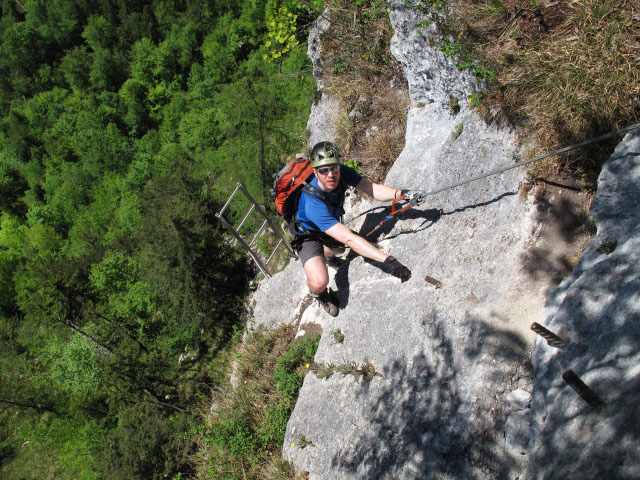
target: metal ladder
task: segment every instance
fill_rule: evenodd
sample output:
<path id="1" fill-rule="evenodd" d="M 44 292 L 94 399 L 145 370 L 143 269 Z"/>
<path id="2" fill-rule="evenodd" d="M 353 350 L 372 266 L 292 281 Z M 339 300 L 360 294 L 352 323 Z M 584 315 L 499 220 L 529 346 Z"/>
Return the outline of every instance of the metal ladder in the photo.
<path id="1" fill-rule="evenodd" d="M 296 256 L 290 244 L 276 224 L 277 218 L 273 219 L 269 218 L 264 210 L 253 198 L 242 183 L 238 182 L 235 189 L 219 212 L 215 215 L 223 224 L 237 241 L 247 250 L 265 277 L 270 278 L 271 274 L 268 269 L 267 266 L 280 246 L 284 244 L 289 251 L 291 256 Z M 236 229 L 227 221 L 223 214 L 228 207 L 235 196 L 239 191 L 243 193 L 251 204 L 251 206 Z M 253 248 L 267 225 L 280 239 L 278 243 L 266 261 L 263 261 L 258 254 Z M 244 240 L 239 232 L 251 214 L 254 210 L 265 219 L 249 243 Z"/>

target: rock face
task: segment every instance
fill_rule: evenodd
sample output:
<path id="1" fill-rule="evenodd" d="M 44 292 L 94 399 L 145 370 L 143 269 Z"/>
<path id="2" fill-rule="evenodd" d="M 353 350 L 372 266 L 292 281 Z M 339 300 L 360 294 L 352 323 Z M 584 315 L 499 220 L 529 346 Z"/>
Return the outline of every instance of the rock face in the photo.
<path id="1" fill-rule="evenodd" d="M 461 104 L 466 103 L 467 96 L 480 90 L 475 78 L 468 72 L 458 70 L 454 60 L 439 51 L 438 47 L 429 46 L 428 38 L 434 34 L 433 26 L 424 30 L 418 26 L 423 19 L 415 10 L 405 8 L 405 2 L 395 0 L 390 2 L 391 15 L 395 36 L 391 47 L 393 55 L 405 66 L 405 74 L 408 80 L 411 99 L 415 102 L 448 104 L 452 96 L 458 98 Z"/>
<path id="2" fill-rule="evenodd" d="M 519 411 L 513 413 L 507 418 L 505 428 L 505 443 L 514 451 L 521 454 L 526 454 L 529 448 L 530 436 L 530 409 Z"/>
<path id="3" fill-rule="evenodd" d="M 518 389 L 513 391 L 507 395 L 507 400 L 514 408 L 521 409 L 525 409 L 529 404 L 532 398 L 531 394 L 521 389 Z"/>
<path id="4" fill-rule="evenodd" d="M 631 464 L 620 461 L 620 472 L 633 475 L 638 456 L 637 414 L 631 406 L 640 380 L 638 337 L 630 327 L 638 318 L 638 275 L 631 272 L 632 261 L 637 263 L 638 241 L 629 238 L 639 220 L 621 208 L 609 192 L 593 203 L 596 216 L 609 215 L 612 230 L 605 236 L 600 233 L 571 278 L 584 290 L 578 295 L 568 279 L 553 293 L 547 309 L 547 325 L 572 342 L 562 353 L 536 343 L 533 407 L 522 411 L 507 402 L 507 393 L 520 387 L 530 391 L 528 362 L 533 335 L 528 328 L 532 321 L 543 323 L 542 309 L 549 285 L 539 263 L 550 264 L 552 252 L 540 249 L 539 205 L 517 193 L 524 172 L 513 170 L 431 196 L 424 204 L 387 223 L 372 240 L 412 269 L 413 276 L 406 284 L 380 270 L 379 265 L 352 254 L 331 279 L 340 299 L 340 315 L 333 319 L 310 300 L 301 264 L 294 260 L 282 272 L 263 282 L 254 296 L 254 322 L 271 327 L 280 323 L 319 324 L 324 331 L 315 359 L 318 364 L 372 364 L 378 374 L 369 383 L 354 375 L 336 373 L 326 380 L 308 373 L 287 427 L 283 455 L 298 468 L 309 472 L 309 479 L 515 478 L 521 473 L 530 448 L 532 460 L 525 471 L 532 478 L 556 478 L 545 459 L 548 454 L 563 469 L 563 452 L 574 462 L 588 462 L 587 450 L 599 459 L 617 431 L 625 433 L 632 452 Z M 406 70 L 411 96 L 405 148 L 384 183 L 396 187 L 434 190 L 514 162 L 517 156 L 512 133 L 484 124 L 463 100 L 478 87 L 472 78 L 461 72 L 415 28 L 420 19 L 415 12 L 394 1 L 391 16 L 395 33 L 391 50 Z M 562 368 L 573 368 L 612 405 L 607 421 L 601 424 L 588 414 L 588 406 L 560 381 Z M 365 200 L 348 207 L 349 228 L 365 234 L 385 216 L 387 205 Z M 637 156 L 635 177 L 622 184 L 617 178 L 622 160 L 603 171 L 601 189 L 616 188 L 638 198 Z M 327 122 L 310 121 L 311 141 L 334 138 Z M 591 451 L 579 435 L 586 427 L 600 435 Z M 614 275 L 615 281 L 582 278 L 587 268 Z M 615 300 L 620 292 L 625 305 L 636 305 L 627 319 Z M 460 99 L 461 111 L 454 116 L 448 107 L 450 94 Z M 638 152 L 638 141 L 619 154 L 627 161 Z M 599 318 L 587 327 L 578 322 L 588 314 Z M 616 336 L 622 340 L 616 350 L 603 347 Z M 329 332 L 340 328 L 345 340 L 339 344 Z M 440 287 L 424 280 L 426 276 L 441 282 Z M 302 436 L 313 444 L 300 449 Z M 529 438 L 531 416 L 535 435 Z M 629 327 L 621 336 L 619 326 Z"/>
<path id="5" fill-rule="evenodd" d="M 330 24 L 325 13 L 316 20 L 311 28 L 308 40 L 308 55 L 312 62 L 313 68 L 313 74 L 316 80 L 318 89 L 318 97 L 313 106 L 307 125 L 309 136 L 308 142 L 311 147 L 320 141 L 331 140 L 335 140 L 336 136 L 334 117 L 339 107 L 337 100 L 327 94 L 324 90 L 323 75 L 324 77 L 324 67 L 321 57 L 321 49 L 320 36 L 329 28 Z"/>
<path id="6" fill-rule="evenodd" d="M 380 266 L 351 254 L 331 282 L 338 291 L 341 311 L 337 319 L 328 316 L 309 300 L 303 269 L 296 261 L 262 285 L 255 295 L 255 321 L 272 327 L 281 322 L 320 323 L 324 331 L 316 357 L 316 363 L 373 365 L 379 374 L 368 383 L 338 372 L 326 380 L 308 374 L 287 428 L 283 454 L 299 468 L 310 472 L 310 479 L 437 478 L 449 475 L 459 478 L 516 476 L 523 458 L 506 446 L 503 431 L 507 414 L 513 410 L 498 389 L 515 389 L 511 378 L 524 367 L 531 338 L 520 334 L 522 325 L 541 320 L 542 284 L 535 284 L 521 264 L 522 251 L 530 247 L 535 226 L 533 204 L 517 195 L 522 173 L 515 170 L 429 197 L 421 208 L 411 210 L 377 232 L 378 247 L 393 254 L 414 272 L 406 284 L 380 270 Z M 485 125 L 463 100 L 477 88 L 474 82 L 416 31 L 417 13 L 395 4 L 391 19 L 396 32 L 391 49 L 406 70 L 412 94 L 405 148 L 384 182 L 390 186 L 431 190 L 514 162 L 516 155 L 513 133 Z M 386 205 L 363 201 L 349 208 L 350 227 L 365 234 L 383 218 Z M 461 98 L 461 111 L 453 116 L 448 107 L 450 92 Z M 340 328 L 346 338 L 337 344 L 329 331 Z M 305 448 L 296 446 L 302 435 L 314 444 Z M 442 282 L 441 289 L 423 280 L 427 275 Z"/>
<path id="7" fill-rule="evenodd" d="M 545 326 L 568 341 L 567 347 L 559 351 L 541 341 L 536 342 L 532 360 L 536 371 L 532 409 L 534 416 L 534 445 L 525 473 L 525 478 L 640 478 L 640 411 L 637 406 L 640 387 L 640 208 L 640 133 L 629 133 L 602 169 L 598 182 L 598 192 L 592 204 L 591 211 L 598 232 L 571 275 L 550 293 L 545 313 Z M 562 381 L 562 372 L 572 369 L 606 404 L 604 411 L 598 414 L 568 386 Z"/>

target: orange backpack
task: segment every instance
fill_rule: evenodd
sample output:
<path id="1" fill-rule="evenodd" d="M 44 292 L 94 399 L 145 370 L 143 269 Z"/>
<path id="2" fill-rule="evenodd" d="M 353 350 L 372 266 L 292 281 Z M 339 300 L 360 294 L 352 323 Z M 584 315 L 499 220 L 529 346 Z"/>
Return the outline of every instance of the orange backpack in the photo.
<path id="1" fill-rule="evenodd" d="M 283 167 L 275 176 L 274 187 L 275 198 L 274 201 L 279 214 L 282 215 L 287 222 L 291 222 L 294 217 L 296 211 L 298 199 L 303 187 L 313 178 L 313 169 L 309 160 L 299 156 Z"/>

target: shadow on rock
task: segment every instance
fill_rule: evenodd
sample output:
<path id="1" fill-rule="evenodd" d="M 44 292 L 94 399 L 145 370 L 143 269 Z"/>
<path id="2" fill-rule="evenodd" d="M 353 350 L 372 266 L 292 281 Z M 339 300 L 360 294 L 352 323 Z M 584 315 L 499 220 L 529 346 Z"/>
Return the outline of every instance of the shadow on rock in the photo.
<path id="1" fill-rule="evenodd" d="M 540 373 L 536 378 L 534 393 L 534 406 L 540 413 L 540 432 L 529 461 L 527 478 L 558 478 L 576 476 L 589 479 L 612 478 L 640 478 L 640 412 L 637 407 L 637 400 L 640 393 L 640 376 L 638 372 L 640 344 L 640 276 L 637 269 L 638 255 L 631 248 L 623 253 L 614 252 L 592 267 L 588 279 L 578 282 L 567 290 L 560 308 L 548 327 L 569 342 L 565 349 L 552 351 L 551 360 L 542 360 L 548 348 L 537 348 L 534 354 L 534 365 Z M 596 412 L 566 384 L 560 379 L 565 369 L 572 369 L 607 404 L 601 413 Z"/>
<path id="2" fill-rule="evenodd" d="M 501 434 L 505 411 L 496 407 L 494 398 L 469 397 L 469 386 L 461 385 L 468 365 L 487 361 L 501 351 L 504 359 L 521 359 L 524 355 L 524 344 L 510 341 L 513 345 L 506 350 L 503 347 L 504 334 L 489 327 L 476 327 L 482 320 L 468 316 L 462 323 L 463 337 L 449 335 L 443 319 L 433 312 L 424 317 L 421 323 L 430 340 L 430 347 L 405 358 L 396 360 L 382 370 L 384 379 L 365 384 L 355 393 L 371 411 L 363 414 L 370 422 L 356 442 L 334 456 L 331 463 L 335 471 L 347 472 L 349 477 L 384 479 L 407 478 L 477 478 L 480 471 L 491 472 L 492 478 L 508 478 L 516 465 L 512 458 L 500 458 L 504 441 Z M 500 381 L 505 369 L 502 363 L 487 365 L 482 381 Z M 385 382 L 382 391 L 376 388 L 375 382 Z M 366 400 L 375 396 L 375 402 L 369 405 Z M 470 330 L 470 336 L 466 336 L 465 330 Z"/>
<path id="3" fill-rule="evenodd" d="M 435 209 L 421 210 L 414 208 L 398 214 L 395 220 L 388 221 L 384 226 L 380 228 L 370 240 L 374 242 L 383 235 L 385 235 L 385 240 L 393 239 L 402 235 L 411 234 L 423 231 L 430 227 L 442 217 L 456 214 L 468 210 L 487 206 L 500 201 L 503 199 L 516 194 L 516 192 L 506 192 L 490 200 L 483 202 L 468 205 L 446 212 L 441 209 Z M 391 232 L 397 221 L 413 220 L 422 218 L 424 221 L 416 227 L 406 231 L 401 231 L 394 235 L 386 235 Z M 361 230 L 363 232 L 369 232 L 388 214 L 386 213 L 368 216 Z"/>
<path id="4" fill-rule="evenodd" d="M 553 202 L 549 201 L 550 193 L 546 193 L 537 203 L 537 219 L 542 224 L 541 240 L 521 254 L 521 262 L 523 270 L 534 280 L 549 279 L 552 285 L 556 285 L 569 274 L 573 266 L 569 255 L 575 254 L 576 248 L 567 248 L 562 245 L 570 245 L 578 241 L 582 237 L 588 236 L 588 217 L 579 204 L 579 198 L 572 199 L 566 194 L 562 197 L 555 195 Z"/>
<path id="5" fill-rule="evenodd" d="M 441 217 L 441 211 L 437 209 L 420 210 L 415 208 L 399 213 L 387 221 L 376 231 L 372 232 L 385 218 L 391 212 L 391 208 L 387 207 L 384 212 L 367 215 L 363 224 L 358 233 L 369 241 L 375 243 L 382 236 L 386 235 L 393 230 L 397 223 L 408 220 L 423 219 L 424 221 L 415 229 L 392 236 L 386 237 L 386 239 L 394 238 L 401 234 L 414 233 L 424 230 L 434 224 Z"/>
<path id="6" fill-rule="evenodd" d="M 490 200 L 483 202 L 473 204 L 457 208 L 451 211 L 442 213 L 443 216 L 451 215 L 463 212 L 467 210 L 473 209 L 490 205 L 498 202 L 505 198 L 516 195 L 516 192 L 506 192 Z"/>
<path id="7" fill-rule="evenodd" d="M 336 272 L 334 279 L 337 289 L 337 294 L 339 301 L 339 305 L 340 309 L 345 309 L 349 302 L 350 287 L 348 279 L 348 274 L 351 261 L 358 256 L 355 252 L 349 251 L 344 263 Z"/>
<path id="8" fill-rule="evenodd" d="M 484 355 L 490 355 L 491 359 L 502 362 L 508 362 L 521 364 L 527 362 L 527 351 L 528 347 L 527 343 L 521 336 L 512 331 L 501 330 L 489 325 L 485 322 L 481 321 L 473 321 L 467 318 L 467 323 L 469 323 L 469 341 L 465 348 L 465 354 L 467 358 L 474 358 Z"/>

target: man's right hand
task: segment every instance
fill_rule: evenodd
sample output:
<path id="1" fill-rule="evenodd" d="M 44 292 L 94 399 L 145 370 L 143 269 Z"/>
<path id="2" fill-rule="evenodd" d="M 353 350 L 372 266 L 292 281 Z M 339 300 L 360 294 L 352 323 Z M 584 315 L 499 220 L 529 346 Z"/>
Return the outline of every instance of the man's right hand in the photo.
<path id="1" fill-rule="evenodd" d="M 392 275 L 400 278 L 402 282 L 407 281 L 411 276 L 411 271 L 407 267 L 402 264 L 393 256 L 389 256 L 384 262 L 383 265 L 387 267 Z"/>
<path id="2" fill-rule="evenodd" d="M 405 196 L 407 200 L 411 201 L 413 200 L 415 204 L 420 204 L 425 198 L 425 191 L 423 190 L 410 190 L 402 189 L 401 191 L 401 195 Z"/>

